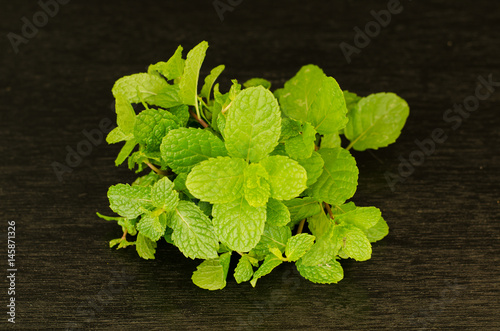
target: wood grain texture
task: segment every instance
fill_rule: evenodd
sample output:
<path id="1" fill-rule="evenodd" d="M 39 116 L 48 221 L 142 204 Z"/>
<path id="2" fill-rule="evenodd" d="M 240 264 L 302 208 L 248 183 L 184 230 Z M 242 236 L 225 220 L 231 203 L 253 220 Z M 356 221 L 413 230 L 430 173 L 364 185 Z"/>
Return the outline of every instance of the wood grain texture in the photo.
<path id="1" fill-rule="evenodd" d="M 35 3 L 2 2 L 2 46 L 0 54 L 0 222 L 0 244 L 5 248 L 7 220 L 17 221 L 17 329 L 64 329 L 68 328 L 129 330 L 142 329 L 192 330 L 197 329 L 315 329 L 439 329 L 500 330 L 500 231 L 499 86 L 456 130 L 442 119 L 445 111 L 475 92 L 478 77 L 492 74 L 495 81 L 500 81 L 499 3 L 485 0 L 471 2 L 441 1 L 400 1 L 404 8 L 348 65 L 338 45 L 343 42 L 353 44 L 355 25 L 362 28 L 374 18 L 369 13 L 387 8 L 387 1 L 311 1 L 244 1 L 220 20 L 210 1 L 203 4 L 158 1 L 138 2 L 101 1 L 69 2 L 15 54 L 6 36 L 10 32 L 20 33 L 23 15 L 30 19 L 41 8 Z M 344 261 L 345 279 L 337 285 L 317 285 L 300 278 L 292 265 L 283 265 L 259 281 L 256 288 L 230 280 L 224 290 L 216 292 L 201 291 L 189 279 L 198 262 L 184 258 L 175 248 L 160 243 L 156 261 L 140 260 L 133 248 L 117 251 L 108 248 L 108 241 L 121 235 L 119 227 L 96 218 L 95 211 L 108 212 L 106 189 L 117 182 L 131 182 L 135 176 L 124 167 L 115 168 L 113 160 L 120 146 L 99 144 L 60 183 L 51 168 L 52 161 L 64 163 L 68 146 L 74 149 L 85 137 L 81 130 L 96 130 L 103 117 L 113 120 L 111 87 L 118 77 L 145 70 L 148 64 L 167 59 L 180 43 L 187 49 L 206 39 L 210 45 L 201 75 L 222 62 L 227 68 L 220 79 L 225 90 L 233 77 L 242 81 L 255 76 L 267 78 L 278 88 L 304 64 L 314 63 L 336 78 L 342 88 L 364 95 L 382 91 L 393 91 L 408 101 L 412 112 L 398 142 L 378 151 L 354 152 L 360 169 L 360 184 L 353 201 L 360 205 L 380 207 L 391 229 L 389 237 L 374 245 L 373 258 L 363 263 Z M 397 173 L 400 156 L 407 158 L 416 147 L 414 140 L 428 138 L 434 129 L 442 127 L 448 138 L 392 192 L 383 176 L 386 171 Z M 1 292 L 5 305 L 7 283 L 4 279 Z M 8 327 L 4 312 L 0 328 Z"/>

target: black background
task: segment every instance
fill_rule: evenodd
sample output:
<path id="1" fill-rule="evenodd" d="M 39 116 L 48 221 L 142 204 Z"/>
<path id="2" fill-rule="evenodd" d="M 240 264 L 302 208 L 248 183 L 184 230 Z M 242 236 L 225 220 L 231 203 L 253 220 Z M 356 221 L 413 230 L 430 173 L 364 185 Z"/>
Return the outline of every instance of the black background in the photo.
<path id="1" fill-rule="evenodd" d="M 66 328 L 125 329 L 373 329 L 443 328 L 481 330 L 500 329 L 499 129 L 500 86 L 455 128 L 442 119 L 446 111 L 475 93 L 479 75 L 500 81 L 499 3 L 495 1 L 401 1 L 403 10 L 348 62 L 339 47 L 342 41 L 354 46 L 355 26 L 362 28 L 373 19 L 369 11 L 386 9 L 388 1 L 342 1 L 244 1 L 224 13 L 221 21 L 211 1 L 70 1 L 15 52 L 8 38 L 9 32 L 22 35 L 23 17 L 31 21 L 40 8 L 36 2 L 1 1 L 0 138 L 0 227 L 4 274 L 7 268 L 7 221 L 16 221 L 16 325 L 20 329 Z M 100 143 L 59 181 L 50 165 L 54 162 L 66 163 L 67 146 L 74 149 L 86 138 L 81 131 L 97 129 L 104 118 L 113 120 L 111 87 L 118 77 L 144 71 L 149 64 L 168 59 L 180 43 L 187 50 L 206 39 L 210 46 L 201 72 L 204 77 L 215 64 L 226 63 L 226 70 L 219 80 L 225 90 L 233 77 L 242 81 L 255 76 L 269 79 L 277 89 L 304 64 L 315 63 L 336 79 L 341 87 L 362 95 L 391 90 L 407 100 L 412 111 L 398 142 L 382 150 L 354 153 L 360 169 L 359 188 L 353 200 L 360 205 L 380 207 L 391 229 L 389 236 L 375 245 L 372 259 L 366 262 L 344 261 L 345 279 L 336 285 L 315 285 L 298 276 L 293 265 L 282 265 L 252 288 L 248 283 L 237 285 L 231 276 L 224 291 L 204 291 L 191 284 L 190 275 L 199 262 L 186 259 L 175 248 L 160 243 L 156 261 L 141 260 L 133 248 L 116 251 L 108 248 L 108 240 L 122 236 L 119 226 L 96 218 L 95 211 L 110 214 L 105 193 L 110 185 L 132 181 L 136 176 L 124 166 L 115 169 L 113 161 L 121 146 Z M 436 128 L 442 128 L 448 137 L 392 192 L 384 176 L 387 171 L 397 174 L 401 156 L 406 159 L 417 147 L 414 141 L 427 139 Z M 5 277 L 2 283 L 1 328 L 8 327 L 6 311 L 8 283 Z"/>

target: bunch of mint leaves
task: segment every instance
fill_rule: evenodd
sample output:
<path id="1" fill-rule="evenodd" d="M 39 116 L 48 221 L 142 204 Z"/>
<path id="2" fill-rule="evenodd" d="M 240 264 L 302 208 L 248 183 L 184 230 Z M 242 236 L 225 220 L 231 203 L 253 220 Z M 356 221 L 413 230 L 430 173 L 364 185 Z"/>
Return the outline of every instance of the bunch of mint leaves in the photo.
<path id="1" fill-rule="evenodd" d="M 372 244 L 388 234 L 388 226 L 377 207 L 362 207 L 346 201 L 355 195 L 358 179 L 358 167 L 349 150 L 377 149 L 393 143 L 399 135 L 409 114 L 409 107 L 405 101 L 393 93 L 378 93 L 363 97 L 341 89 L 335 79 L 328 76 L 316 65 L 306 65 L 280 89 L 270 92 L 271 82 L 261 78 L 250 79 L 241 85 L 234 79 L 228 92 L 222 93 L 215 81 L 224 69 L 224 64 L 212 69 L 198 93 L 200 69 L 209 44 L 203 41 L 191 50 L 184 60 L 181 45 L 167 62 L 160 62 L 149 66 L 148 72 L 121 77 L 111 90 L 116 100 L 117 126 L 107 137 L 107 143 L 125 142 L 115 161 L 117 167 L 127 160 L 129 168 L 143 175 L 131 184 L 118 184 L 110 187 L 108 193 L 110 207 L 119 217 L 98 215 L 106 220 L 116 221 L 122 227 L 123 236 L 110 242 L 111 247 L 135 246 L 138 255 L 145 259 L 154 259 L 158 240 L 163 240 L 175 246 L 188 258 L 204 260 L 193 273 L 192 281 L 201 288 L 215 290 L 225 288 L 232 254 L 239 259 L 233 274 L 237 283 L 249 281 L 253 287 L 259 279 L 284 262 L 293 262 L 302 276 L 315 283 L 336 283 L 343 278 L 343 270 L 339 260 L 349 258 L 359 261 L 371 259 Z M 341 134 L 351 143 L 345 148 L 341 148 Z M 303 233 L 305 222 L 310 233 Z"/>

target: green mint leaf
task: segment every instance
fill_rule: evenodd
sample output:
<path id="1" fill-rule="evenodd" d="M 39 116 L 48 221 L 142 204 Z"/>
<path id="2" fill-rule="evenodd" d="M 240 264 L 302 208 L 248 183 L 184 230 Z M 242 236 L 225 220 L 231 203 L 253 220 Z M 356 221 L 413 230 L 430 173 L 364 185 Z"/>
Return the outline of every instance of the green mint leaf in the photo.
<path id="1" fill-rule="evenodd" d="M 286 244 L 288 240 L 291 236 L 291 230 L 289 227 L 285 226 L 280 227 L 266 224 L 263 232 L 258 243 L 252 251 L 251 253 L 259 259 L 264 259 L 264 257 L 270 253 L 269 248 L 274 247 L 278 248 L 281 252 L 285 251 Z"/>
<path id="2" fill-rule="evenodd" d="M 252 78 L 243 83 L 243 86 L 246 88 L 252 87 L 261 86 L 267 89 L 270 89 L 271 87 L 271 82 L 268 81 L 268 80 L 261 78 Z"/>
<path id="3" fill-rule="evenodd" d="M 232 250 L 240 252 L 247 252 L 257 245 L 264 230 L 266 218 L 266 207 L 253 207 L 242 197 L 231 202 L 222 204 L 215 204 L 212 211 L 213 217 L 213 224 L 220 241 Z"/>
<path id="4" fill-rule="evenodd" d="M 106 141 L 108 144 L 112 144 L 123 141 L 128 141 L 134 138 L 134 137 L 133 133 L 129 134 L 125 134 L 120 127 L 117 127 L 110 131 L 106 137 Z"/>
<path id="5" fill-rule="evenodd" d="M 342 241 L 342 251 L 349 257 L 355 260 L 360 261 L 365 261 L 371 258 L 372 248 L 370 243 L 364 232 L 360 229 L 354 226 L 349 226 L 347 227 L 343 227 L 343 231 L 341 231 L 339 235 Z"/>
<path id="6" fill-rule="evenodd" d="M 347 110 L 348 110 L 348 114 L 353 111 L 358 103 L 362 98 L 363 97 L 360 97 L 355 93 L 344 90 L 343 92 Z"/>
<path id="7" fill-rule="evenodd" d="M 279 101 L 283 112 L 286 116 L 301 122 L 307 122 L 312 105 L 321 87 L 326 76 L 320 68 L 314 65 L 306 65 L 301 68 L 295 76 L 285 83 L 283 90 L 279 92 Z"/>
<path id="8" fill-rule="evenodd" d="M 297 136 L 292 137 L 285 141 L 285 148 L 288 155 L 292 158 L 297 160 L 301 159 L 305 159 L 310 158 L 315 148 L 316 131 L 312 125 L 308 123 L 306 123 L 302 126 L 301 130 Z"/>
<path id="9" fill-rule="evenodd" d="M 252 277 L 254 272 L 252 266 L 252 265 L 248 257 L 248 255 L 242 255 L 235 269 L 234 273 L 234 277 L 237 283 L 239 284 L 243 282 L 249 281 Z"/>
<path id="10" fill-rule="evenodd" d="M 226 281 L 229 264 L 231 253 L 223 253 L 220 257 L 205 260 L 198 266 L 196 271 L 193 274 L 192 279 L 193 283 L 201 288 L 209 290 L 218 290 L 224 288 L 226 285 Z"/>
<path id="11" fill-rule="evenodd" d="M 226 121 L 224 131 L 225 142 L 229 155 L 245 159 L 246 161 L 257 162 L 264 158 L 275 148 L 278 143 L 281 129 L 281 119 L 278 102 L 270 91 L 260 86 L 246 89 L 240 92 L 232 103 L 227 113 Z"/>
<path id="12" fill-rule="evenodd" d="M 250 205 L 254 207 L 258 207 L 265 206 L 267 202 L 270 195 L 270 186 L 267 181 L 268 177 L 267 171 L 259 164 L 249 164 L 245 169 L 244 174 L 244 192 L 245 198 Z"/>
<path id="13" fill-rule="evenodd" d="M 301 132 L 302 128 L 302 124 L 299 122 L 293 119 L 285 117 L 286 118 L 282 118 L 281 127 L 280 142 L 283 142 L 289 139 L 289 138 L 297 136 Z"/>
<path id="14" fill-rule="evenodd" d="M 96 212 L 96 214 L 98 217 L 107 221 L 118 221 L 124 219 L 124 217 L 107 216 L 102 214 L 98 212 Z"/>
<path id="15" fill-rule="evenodd" d="M 178 192 L 174 190 L 174 183 L 170 181 L 167 177 L 163 177 L 153 185 L 152 192 L 152 203 L 155 207 L 163 209 L 165 211 L 173 211 L 177 206 L 179 202 L 179 196 Z"/>
<path id="16" fill-rule="evenodd" d="M 147 73 L 139 73 L 120 78 L 115 83 L 112 89 L 112 92 L 115 98 L 120 95 L 122 96 L 131 103 L 141 103 L 141 98 L 146 102 L 151 101 L 161 90 L 169 85 L 165 80 L 155 75 L 151 75 Z"/>
<path id="17" fill-rule="evenodd" d="M 117 94 L 116 97 L 115 109 L 117 114 L 117 122 L 118 126 L 124 134 L 128 135 L 133 133 L 134 126 L 136 117 L 135 111 L 130 103 L 125 97 L 120 94 Z"/>
<path id="18" fill-rule="evenodd" d="M 318 151 L 323 159 L 324 163 L 322 174 L 310 189 L 310 194 L 320 201 L 324 201 L 333 205 L 340 205 L 353 196 L 356 190 L 359 170 L 356 165 L 356 161 L 347 150 L 340 148 L 329 149 L 325 148 Z"/>
<path id="19" fill-rule="evenodd" d="M 189 191 L 186 186 L 187 173 L 180 173 L 174 180 L 174 189 L 177 191 L 181 192 L 185 195 L 190 199 L 195 199 L 195 198 Z"/>
<path id="20" fill-rule="evenodd" d="M 229 100 L 233 101 L 236 97 L 241 91 L 241 86 L 236 79 L 232 79 L 232 85 L 229 90 L 228 95 Z"/>
<path id="21" fill-rule="evenodd" d="M 198 82 L 200 70 L 205 57 L 208 44 L 205 40 L 193 48 L 187 55 L 185 63 L 184 71 L 179 84 L 181 100 L 187 105 L 197 105 L 198 89 Z"/>
<path id="22" fill-rule="evenodd" d="M 251 281 L 250 282 L 253 288 L 254 287 L 255 287 L 258 279 L 268 274 L 275 268 L 284 262 L 273 254 L 267 256 L 262 264 L 255 272 Z"/>
<path id="23" fill-rule="evenodd" d="M 334 236 L 334 225 L 330 218 L 329 218 L 322 212 L 308 219 L 308 224 L 310 231 L 317 237 L 316 241 L 309 251 L 301 258 L 301 263 L 307 266 L 316 266 L 327 262 L 335 258 L 340 247 L 336 236 Z"/>
<path id="24" fill-rule="evenodd" d="M 118 245 L 117 249 L 124 248 L 126 247 L 135 245 L 135 242 L 129 242 L 125 239 L 119 238 L 115 239 L 114 239 L 109 242 L 109 247 L 111 248 L 117 245 Z"/>
<path id="25" fill-rule="evenodd" d="M 271 197 L 280 200 L 288 200 L 296 197 L 306 189 L 307 175 L 306 170 L 296 161 L 284 156 L 275 155 L 266 158 L 259 163 L 265 168 L 269 175 L 269 182 L 271 189 Z"/>
<path id="26" fill-rule="evenodd" d="M 189 174 L 186 181 L 186 185 L 192 195 L 201 200 L 219 204 L 230 202 L 241 197 L 243 191 L 244 173 L 247 163 L 242 159 L 226 157 L 218 157 L 201 162 L 196 165 Z"/>
<path id="27" fill-rule="evenodd" d="M 289 261 L 295 262 L 302 257 L 313 245 L 316 238 L 315 236 L 303 233 L 293 236 L 287 240 L 287 244 L 285 249 L 285 253 Z"/>
<path id="28" fill-rule="evenodd" d="M 137 230 L 143 235 L 156 242 L 163 236 L 166 228 L 167 222 L 165 215 L 161 215 L 162 211 L 161 209 L 150 212 L 143 215 L 141 219 L 137 225 Z"/>
<path id="29" fill-rule="evenodd" d="M 332 230 L 333 222 L 328 216 L 326 216 L 324 212 L 321 212 L 317 214 L 312 216 L 313 217 L 308 218 L 308 227 L 312 234 L 316 236 L 317 237 L 319 237 Z"/>
<path id="30" fill-rule="evenodd" d="M 307 180 L 306 185 L 309 187 L 316 182 L 323 172 L 324 161 L 321 156 L 318 152 L 314 151 L 309 158 L 296 160 L 306 171 L 307 175 Z"/>
<path id="31" fill-rule="evenodd" d="M 214 227 L 208 217 L 200 210 L 198 206 L 191 202 L 187 201 L 180 201 L 171 216 L 169 224 L 173 230 L 172 239 L 174 243 L 185 256 L 193 259 L 197 258 L 204 259 L 217 258 L 218 241 Z"/>
<path id="32" fill-rule="evenodd" d="M 155 256 L 157 244 L 155 241 L 153 241 L 140 233 L 137 235 L 136 244 L 136 250 L 139 256 L 144 259 L 155 259 Z"/>
<path id="33" fill-rule="evenodd" d="M 122 230 L 125 234 L 125 231 L 127 231 L 127 233 L 133 236 L 137 234 L 136 226 L 137 220 L 138 219 L 130 219 L 124 218 L 117 221 L 118 225 L 122 226 Z"/>
<path id="34" fill-rule="evenodd" d="M 335 260 L 332 260 L 327 263 L 322 264 L 315 266 L 309 266 L 305 265 L 299 261 L 296 263 L 297 269 L 302 276 L 310 281 L 315 283 L 326 284 L 336 283 L 343 279 L 343 275 L 344 276 L 342 267 L 339 262 Z"/>
<path id="35" fill-rule="evenodd" d="M 184 59 L 182 59 L 182 53 L 183 49 L 182 46 L 178 46 L 173 56 L 166 62 L 159 62 L 153 65 L 150 65 L 148 69 L 148 73 L 151 74 L 158 72 L 169 80 L 171 80 L 179 77 L 182 75 L 184 68 Z"/>
<path id="36" fill-rule="evenodd" d="M 190 116 L 189 111 L 189 107 L 186 105 L 181 105 L 170 108 L 169 111 L 171 113 L 176 117 L 178 125 L 181 127 L 185 127 L 187 124 Z"/>
<path id="37" fill-rule="evenodd" d="M 128 141 L 127 141 L 121 149 L 116 159 L 115 160 L 115 166 L 118 166 L 122 164 L 132 152 L 137 144 L 138 143 L 134 140 L 136 139 L 132 139 Z"/>
<path id="38" fill-rule="evenodd" d="M 126 218 L 134 218 L 148 211 L 148 208 L 151 208 L 151 188 L 139 186 L 130 186 L 127 184 L 118 184 L 110 187 L 107 194 L 110 204 L 110 208 L 116 213 Z"/>
<path id="39" fill-rule="evenodd" d="M 389 228 L 385 220 L 381 217 L 380 218 L 376 224 L 372 227 L 365 230 L 364 229 L 365 234 L 370 242 L 375 242 L 380 240 L 385 237 L 388 233 L 389 232 Z"/>
<path id="40" fill-rule="evenodd" d="M 322 137 L 321 142 L 321 148 L 334 148 L 341 147 L 341 139 L 339 133 L 330 133 L 332 134 L 327 134 Z"/>
<path id="41" fill-rule="evenodd" d="M 159 106 L 165 108 L 169 108 L 181 105 L 183 103 L 180 97 L 180 90 L 178 85 L 167 85 L 157 92 L 156 95 L 151 96 L 147 99 L 149 104 Z"/>
<path id="42" fill-rule="evenodd" d="M 220 65 L 211 70 L 211 71 L 209 75 L 207 75 L 204 81 L 204 84 L 200 92 L 200 96 L 206 98 L 207 100 L 210 98 L 210 94 L 212 89 L 212 87 L 215 81 L 223 71 L 226 67 L 224 65 Z"/>
<path id="43" fill-rule="evenodd" d="M 136 118 L 134 129 L 134 135 L 137 141 L 138 142 L 146 145 L 148 150 L 153 151 L 159 150 L 163 137 L 171 130 L 179 128 L 176 117 L 167 111 L 164 110 L 148 109 L 141 112 Z"/>
<path id="44" fill-rule="evenodd" d="M 149 186 L 153 184 L 160 179 L 160 176 L 153 171 L 152 170 L 149 174 L 139 177 L 131 184 L 134 186 Z"/>
<path id="45" fill-rule="evenodd" d="M 286 226 L 291 220 L 289 211 L 285 204 L 278 200 L 270 198 L 267 204 L 267 219 L 266 223 L 270 225 L 281 227 L 282 226 Z"/>
<path id="46" fill-rule="evenodd" d="M 361 229 L 365 230 L 375 226 L 381 217 L 381 213 L 379 209 L 375 207 L 356 207 L 355 209 L 347 212 L 338 214 L 335 218 L 337 223 L 343 223 L 352 224 L 356 226 Z M 336 208 L 342 209 L 342 206 Z"/>
<path id="47" fill-rule="evenodd" d="M 298 198 L 286 201 L 283 202 L 289 210 L 292 222 L 297 222 L 317 214 L 321 212 L 322 210 L 321 204 L 315 199 L 310 197 L 305 197 L 303 198 Z"/>
<path id="48" fill-rule="evenodd" d="M 343 93 L 335 79 L 331 77 L 326 77 L 323 81 L 309 112 L 308 111 L 307 121 L 312 124 L 318 133 L 325 134 L 337 133 L 340 129 L 344 128 L 348 121 L 346 116 L 347 112 Z"/>
<path id="49" fill-rule="evenodd" d="M 367 149 L 377 149 L 381 147 L 385 147 L 394 142 L 399 136 L 409 114 L 409 106 L 403 99 L 392 93 L 377 93 L 361 99 L 353 110 L 349 114 L 349 121 L 345 129 L 345 135 L 351 142 L 350 146 L 359 151 L 363 151 Z"/>
<path id="50" fill-rule="evenodd" d="M 180 128 L 171 131 L 163 138 L 160 149 L 163 161 L 176 173 L 187 173 L 191 171 L 193 167 L 203 161 L 220 156 L 226 156 L 227 152 L 224 143 L 219 138 L 209 131 L 200 129 L 190 128 Z"/>
<path id="51" fill-rule="evenodd" d="M 174 245 L 173 238 L 172 240 L 173 229 L 167 226 L 165 230 L 165 232 L 163 236 L 166 242 L 170 244 Z"/>

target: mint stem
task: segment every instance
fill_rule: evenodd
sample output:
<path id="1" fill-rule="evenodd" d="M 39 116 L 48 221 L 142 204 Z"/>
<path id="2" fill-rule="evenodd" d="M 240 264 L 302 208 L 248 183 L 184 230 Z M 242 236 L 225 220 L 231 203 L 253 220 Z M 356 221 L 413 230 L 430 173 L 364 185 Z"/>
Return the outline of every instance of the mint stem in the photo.
<path id="1" fill-rule="evenodd" d="M 330 205 L 325 202 L 324 201 L 324 205 L 331 219 L 334 220 L 334 218 L 335 218 L 331 209 Z"/>
<path id="2" fill-rule="evenodd" d="M 168 171 L 164 171 L 159 169 L 149 162 L 145 162 L 145 164 L 149 167 L 156 173 L 159 175 L 161 175 L 166 176 L 172 174 Z"/>
<path id="3" fill-rule="evenodd" d="M 193 118 L 198 122 L 205 128 L 209 127 L 208 126 L 208 125 L 204 120 L 197 116 L 197 114 L 196 114 L 191 110 L 189 110 L 190 113 Z"/>
<path id="4" fill-rule="evenodd" d="M 299 224 L 297 231 L 296 235 L 297 234 L 298 234 L 302 233 L 303 229 L 306 219 L 303 219 Z"/>

